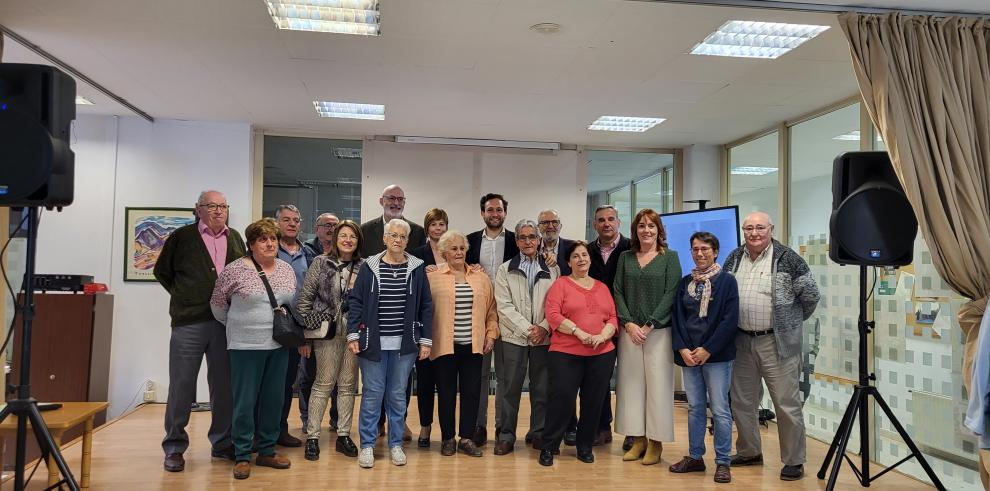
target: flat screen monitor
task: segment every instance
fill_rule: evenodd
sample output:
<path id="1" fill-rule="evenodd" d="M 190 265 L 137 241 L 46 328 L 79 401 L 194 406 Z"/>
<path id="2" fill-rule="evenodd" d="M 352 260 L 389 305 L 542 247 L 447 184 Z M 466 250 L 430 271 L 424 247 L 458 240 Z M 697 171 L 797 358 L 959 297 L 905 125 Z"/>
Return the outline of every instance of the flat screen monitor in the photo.
<path id="1" fill-rule="evenodd" d="M 717 259 L 718 263 L 723 266 L 727 255 L 740 245 L 740 228 L 737 206 L 722 207 L 665 214 L 661 215 L 662 222 L 666 230 L 668 247 L 678 253 L 682 273 L 686 275 L 695 267 L 690 251 L 690 238 L 693 233 L 700 231 L 706 231 L 713 234 L 718 238 L 720 246 L 719 255 Z"/>

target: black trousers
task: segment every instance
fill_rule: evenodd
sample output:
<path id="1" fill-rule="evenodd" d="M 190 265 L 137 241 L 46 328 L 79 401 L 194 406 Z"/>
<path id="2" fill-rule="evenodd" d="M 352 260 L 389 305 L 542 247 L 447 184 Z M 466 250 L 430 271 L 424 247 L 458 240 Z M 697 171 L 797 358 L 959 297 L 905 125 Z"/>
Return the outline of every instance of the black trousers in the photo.
<path id="1" fill-rule="evenodd" d="M 479 403 L 483 355 L 473 353 L 471 344 L 454 344 L 454 354 L 445 355 L 433 360 L 433 370 L 438 390 L 438 417 L 443 441 L 455 438 L 455 414 L 458 386 L 460 387 L 460 402 L 459 435 L 462 439 L 472 438 L 475 432 Z"/>
<path id="2" fill-rule="evenodd" d="M 427 428 L 433 424 L 434 406 L 437 383 L 434 376 L 433 363 L 429 358 L 421 360 L 417 360 L 415 369 L 417 382 L 416 388 L 420 425 Z"/>
<path id="3" fill-rule="evenodd" d="M 543 450 L 553 450 L 558 449 L 563 436 L 575 411 L 575 401 L 580 390 L 580 418 L 577 429 L 577 445 L 579 449 L 591 449 L 598 429 L 603 402 L 608 392 L 611 374 L 617 356 L 614 349 L 606 353 L 593 356 L 582 356 L 553 351 L 549 352 L 549 398 Z"/>
<path id="4" fill-rule="evenodd" d="M 611 424 L 613 420 L 613 414 L 611 404 L 611 390 L 608 389 L 604 398 L 599 419 L 598 427 L 598 431 L 611 430 Z M 576 431 L 578 424 L 578 414 L 575 412 L 572 416 L 571 420 L 568 425 L 568 431 Z M 608 376 L 610 382 L 612 374 L 611 370 Z M 582 393 L 579 397 L 583 397 Z"/>

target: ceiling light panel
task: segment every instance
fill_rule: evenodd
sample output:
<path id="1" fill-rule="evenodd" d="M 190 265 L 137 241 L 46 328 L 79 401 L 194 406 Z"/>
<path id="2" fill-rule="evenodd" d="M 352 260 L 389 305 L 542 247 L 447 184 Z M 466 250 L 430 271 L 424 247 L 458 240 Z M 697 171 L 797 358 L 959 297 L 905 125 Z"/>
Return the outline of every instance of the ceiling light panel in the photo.
<path id="1" fill-rule="evenodd" d="M 269 12 L 276 26 L 280 29 L 376 36 L 380 34 L 379 0 L 265 0 Z"/>
<path id="2" fill-rule="evenodd" d="M 314 106 L 321 117 L 334 118 L 364 119 L 369 120 L 385 120 L 384 110 L 385 111 L 384 105 L 353 103 L 325 101 L 314 101 Z"/>
<path id="3" fill-rule="evenodd" d="M 602 116 L 588 126 L 588 130 L 627 132 L 644 132 L 666 120 L 663 118 L 651 118 L 620 116 Z"/>
<path id="4" fill-rule="evenodd" d="M 749 175 L 760 176 L 769 174 L 777 171 L 779 169 L 775 167 L 742 166 L 731 168 L 731 174 L 736 175 Z"/>
<path id="5" fill-rule="evenodd" d="M 761 22 L 733 20 L 725 23 L 692 49 L 691 54 L 719 56 L 774 59 L 797 47 L 828 29 L 829 26 Z"/>

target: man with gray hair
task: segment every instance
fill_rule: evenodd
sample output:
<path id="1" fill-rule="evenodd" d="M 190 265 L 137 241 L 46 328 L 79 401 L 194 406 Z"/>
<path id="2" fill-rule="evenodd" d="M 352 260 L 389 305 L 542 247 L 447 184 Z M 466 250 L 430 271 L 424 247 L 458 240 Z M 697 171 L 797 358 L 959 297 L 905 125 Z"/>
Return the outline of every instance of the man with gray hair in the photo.
<path id="1" fill-rule="evenodd" d="M 560 275 L 558 266 L 549 266 L 538 252 L 540 240 L 537 224 L 531 220 L 523 219 L 516 224 L 514 237 L 519 254 L 499 266 L 495 278 L 494 292 L 498 311 L 500 334 L 495 346 L 496 396 L 496 455 L 506 455 L 514 450 L 522 386 L 528 373 L 531 412 L 530 426 L 525 441 L 535 448 L 542 448 L 542 432 L 545 424 L 548 387 L 547 365 L 550 330 L 544 311 L 544 299 L 550 287 Z"/>
<path id="2" fill-rule="evenodd" d="M 757 211 L 746 216 L 742 227 L 745 243 L 727 256 L 723 269 L 737 278 L 740 299 L 739 334 L 736 338 L 736 351 L 730 388 L 731 408 L 737 427 L 736 455 L 731 458 L 731 466 L 763 465 L 763 458 L 757 408 L 763 395 L 762 385 L 765 381 L 777 412 L 781 460 L 784 465 L 780 473 L 781 480 L 797 480 L 803 478 L 803 465 L 806 460 L 806 437 L 799 381 L 802 370 L 802 325 L 813 313 L 819 300 L 819 291 L 809 267 L 799 254 L 772 238 L 774 226 L 768 213 Z"/>
<path id="3" fill-rule="evenodd" d="M 540 246 L 540 252 L 546 260 L 552 255 L 556 260 L 562 276 L 570 275 L 571 271 L 568 262 L 568 258 L 561 257 L 568 249 L 573 241 L 561 238 L 560 234 L 562 227 L 562 222 L 557 211 L 553 209 L 547 209 L 540 212 L 538 216 L 538 221 L 539 229 L 542 239 Z"/>
<path id="4" fill-rule="evenodd" d="M 178 228 L 166 239 L 154 268 L 154 276 L 170 295 L 171 335 L 169 349 L 169 387 L 165 418 L 166 435 L 162 443 L 165 455 L 164 470 L 171 472 L 183 471 L 185 463 L 183 455 L 190 443 L 185 428 L 189 421 L 191 408 L 196 399 L 197 379 L 204 355 L 207 361 L 209 392 L 212 419 L 208 433 L 213 457 L 234 461 L 234 453 L 230 433 L 232 413 L 229 360 L 225 327 L 214 318 L 209 302 L 219 274 L 226 265 L 244 256 L 246 252 L 244 241 L 236 230 L 227 227 L 229 207 L 225 197 L 220 191 L 210 190 L 201 193 L 195 205 L 196 223 Z"/>
<path id="5" fill-rule="evenodd" d="M 336 214 L 329 213 L 323 213 L 317 217 L 314 229 L 315 238 L 303 244 L 311 255 L 315 256 L 331 252 L 332 248 L 332 241 L 336 226 L 340 222 Z"/>

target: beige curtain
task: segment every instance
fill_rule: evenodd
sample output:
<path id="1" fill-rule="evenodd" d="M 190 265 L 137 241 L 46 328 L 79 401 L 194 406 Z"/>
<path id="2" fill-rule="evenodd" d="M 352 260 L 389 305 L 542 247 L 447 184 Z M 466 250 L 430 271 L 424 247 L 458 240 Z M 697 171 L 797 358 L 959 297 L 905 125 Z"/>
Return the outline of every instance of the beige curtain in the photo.
<path id="1" fill-rule="evenodd" d="M 972 18 L 904 16 L 895 13 L 881 16 L 846 13 L 839 16 L 839 23 L 849 43 L 853 64 L 865 105 L 887 146 L 895 169 L 916 214 L 922 234 L 932 252 L 932 260 L 941 277 L 958 293 L 971 299 L 959 311 L 959 321 L 966 343 L 962 372 L 965 385 L 969 387 L 979 326 L 990 294 L 990 56 L 990 21 Z M 987 475 L 984 461 L 982 472 L 985 486 Z"/>

